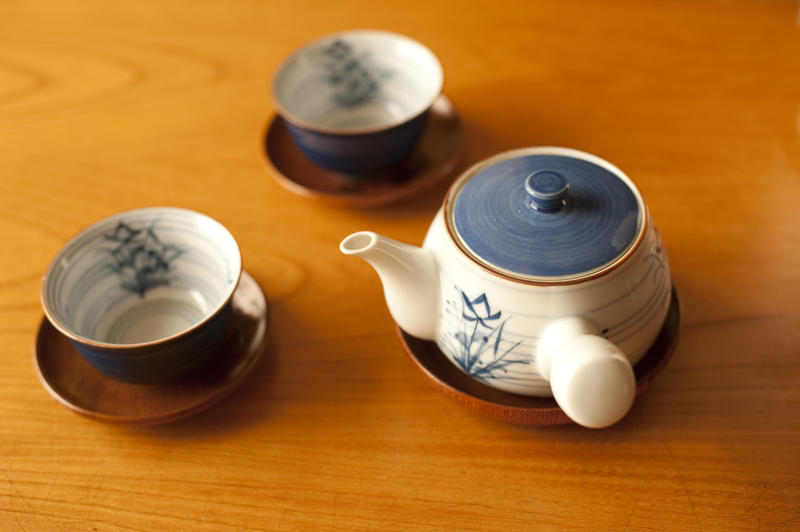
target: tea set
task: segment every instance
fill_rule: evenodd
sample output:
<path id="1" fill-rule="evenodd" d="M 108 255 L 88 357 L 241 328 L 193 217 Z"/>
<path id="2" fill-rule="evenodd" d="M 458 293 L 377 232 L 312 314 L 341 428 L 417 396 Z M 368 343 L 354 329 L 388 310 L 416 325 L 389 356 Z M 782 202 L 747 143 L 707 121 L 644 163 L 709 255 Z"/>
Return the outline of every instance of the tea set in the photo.
<path id="1" fill-rule="evenodd" d="M 536 424 L 575 422 L 588 428 L 604 428 L 619 421 L 669 358 L 676 339 L 680 313 L 663 244 L 640 191 L 623 171 L 598 156 L 562 147 L 532 147 L 503 152 L 471 166 L 453 181 L 419 248 L 365 230 L 349 235 L 338 244 L 341 253 L 362 258 L 376 270 L 401 341 L 415 365 L 446 393 L 468 406 L 507 421 Z M 160 423 L 194 413 L 225 396 L 247 375 L 263 349 L 266 335 L 267 300 L 255 280 L 243 271 L 241 255 L 233 235 L 217 221 L 194 211 L 169 207 L 151 207 L 124 212 L 99 221 L 70 240 L 53 259 L 42 281 L 42 302 L 45 314 L 34 351 L 37 368 L 45 387 L 64 405 L 102 420 L 132 423 Z M 434 182 L 452 176 L 462 151 L 458 117 L 442 93 L 443 70 L 435 54 L 414 39 L 385 31 L 357 30 L 329 35 L 301 47 L 278 67 L 272 84 L 276 111 L 265 135 L 265 157 L 274 177 L 293 192 L 359 206 L 410 197 Z M 148 407 L 126 410 L 120 397 L 135 397 Z"/>

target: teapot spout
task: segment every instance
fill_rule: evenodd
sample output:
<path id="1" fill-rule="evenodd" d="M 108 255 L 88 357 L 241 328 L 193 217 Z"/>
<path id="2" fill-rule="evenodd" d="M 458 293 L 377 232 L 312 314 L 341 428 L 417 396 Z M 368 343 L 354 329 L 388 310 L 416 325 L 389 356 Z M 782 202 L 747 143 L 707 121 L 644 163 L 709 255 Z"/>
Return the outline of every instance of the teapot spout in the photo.
<path id="1" fill-rule="evenodd" d="M 436 260 L 431 250 L 407 245 L 368 231 L 363 231 L 349 235 L 340 244 L 340 251 L 346 255 L 358 256 L 369 263 L 377 272 L 382 282 L 387 305 L 392 316 L 401 329 L 412 335 L 425 340 L 435 340 L 438 318 L 439 278 Z"/>

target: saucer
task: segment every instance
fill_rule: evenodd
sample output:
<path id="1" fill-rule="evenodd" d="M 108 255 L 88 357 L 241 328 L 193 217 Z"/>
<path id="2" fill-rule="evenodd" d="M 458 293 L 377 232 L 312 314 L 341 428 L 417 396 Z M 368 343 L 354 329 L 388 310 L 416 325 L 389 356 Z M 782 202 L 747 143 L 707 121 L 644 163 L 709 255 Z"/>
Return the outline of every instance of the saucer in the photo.
<path id="1" fill-rule="evenodd" d="M 66 337 L 57 331 L 46 318 L 42 319 L 34 348 L 34 364 L 44 388 L 61 404 L 81 414 L 105 422 L 139 425 L 152 425 L 170 422 L 195 414 L 217 403 L 234 391 L 249 374 L 262 354 L 266 344 L 267 318 L 267 300 L 255 279 L 246 272 L 242 272 L 241 279 L 232 298 L 232 317 L 223 346 L 204 365 L 188 374 L 171 381 L 153 384 L 133 384 L 115 380 L 105 376 L 90 365 L 75 349 Z"/>
<path id="2" fill-rule="evenodd" d="M 560 408 L 552 397 L 531 397 L 509 393 L 493 388 L 466 375 L 447 359 L 434 342 L 421 340 L 406 333 L 398 327 L 397 331 L 403 345 L 415 365 L 441 390 L 447 395 L 469 408 L 505 422 L 530 425 L 549 425 L 564 424 L 572 422 Z M 671 357 L 677 341 L 680 318 L 680 309 L 677 292 L 673 286 L 671 303 L 663 326 L 652 347 L 634 367 L 636 382 L 636 396 L 645 391 L 654 379 L 664 368 Z"/>
<path id="3" fill-rule="evenodd" d="M 399 164 L 367 174 L 345 174 L 325 169 L 311 162 L 294 143 L 283 120 L 276 115 L 272 119 L 267 129 L 264 144 L 267 165 L 271 174 L 282 186 L 299 195 L 345 205 L 361 207 L 372 207 L 410 198 L 442 181 L 453 174 L 464 152 L 461 122 L 451 102 L 441 94 L 431 107 L 426 128 L 419 143 L 408 157 Z"/>

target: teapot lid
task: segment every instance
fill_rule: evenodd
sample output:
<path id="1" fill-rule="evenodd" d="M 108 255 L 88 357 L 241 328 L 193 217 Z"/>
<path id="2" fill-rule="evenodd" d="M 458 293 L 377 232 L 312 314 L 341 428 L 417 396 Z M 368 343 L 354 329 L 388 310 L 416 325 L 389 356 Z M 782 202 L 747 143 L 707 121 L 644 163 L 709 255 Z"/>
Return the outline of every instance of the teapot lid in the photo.
<path id="1" fill-rule="evenodd" d="M 614 166 L 598 157 L 580 151 L 562 148 L 527 148 L 503 153 L 475 166 L 464 174 L 450 189 L 445 203 L 447 228 L 462 251 L 489 270 L 516 280 L 546 283 L 560 283 L 577 281 L 606 271 L 626 257 L 640 239 L 646 222 L 646 210 L 640 194 L 629 178 Z"/>

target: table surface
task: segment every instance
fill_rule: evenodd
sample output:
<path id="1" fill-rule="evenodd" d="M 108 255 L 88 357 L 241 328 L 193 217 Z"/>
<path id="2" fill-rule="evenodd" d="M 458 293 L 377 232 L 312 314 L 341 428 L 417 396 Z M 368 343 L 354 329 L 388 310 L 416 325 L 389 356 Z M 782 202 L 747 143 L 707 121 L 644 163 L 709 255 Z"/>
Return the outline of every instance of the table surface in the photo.
<path id="1" fill-rule="evenodd" d="M 485 5 L 439 1 L 337 2 L 50 2 L 0 3 L 0 528 L 27 530 L 186 529 L 557 529 L 568 528 L 711 530 L 800 528 L 800 14 L 796 2 L 494 2 Z M 596 153 L 620 166 L 638 183 L 663 236 L 683 308 L 679 344 L 669 365 L 620 423 L 602 431 L 575 426 L 528 427 L 505 424 L 467 409 L 433 387 L 411 363 L 398 341 L 377 277 L 365 263 L 340 255 L 337 242 L 354 230 L 369 229 L 418 245 L 444 195 L 444 184 L 400 205 L 364 210 L 331 205 L 294 195 L 272 180 L 262 158 L 261 137 L 274 109 L 267 92 L 274 68 L 294 47 L 325 33 L 357 27 L 383 28 L 410 35 L 432 47 L 445 66 L 445 93 L 462 116 L 466 150 L 462 166 L 510 148 L 557 144 Z M 261 284 L 271 303 L 269 338 L 262 360 L 238 392 L 208 411 L 172 424 L 143 428 L 105 424 L 74 413 L 53 400 L 38 381 L 30 351 L 42 316 L 38 290 L 47 263 L 68 238 L 90 223 L 118 211 L 146 205 L 176 205 L 208 213 L 228 227 L 240 243 L 246 269 Z"/>

